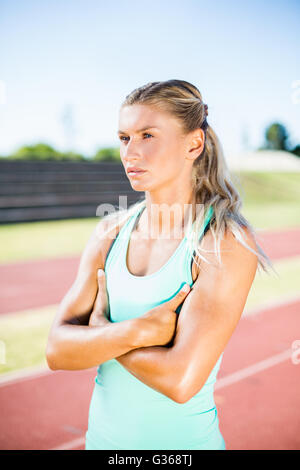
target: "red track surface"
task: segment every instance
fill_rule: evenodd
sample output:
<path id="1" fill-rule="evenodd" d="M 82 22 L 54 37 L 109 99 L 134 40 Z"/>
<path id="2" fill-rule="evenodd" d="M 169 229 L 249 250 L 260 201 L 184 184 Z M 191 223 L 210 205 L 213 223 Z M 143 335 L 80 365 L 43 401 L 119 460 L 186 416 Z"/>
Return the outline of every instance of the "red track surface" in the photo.
<path id="1" fill-rule="evenodd" d="M 215 399 L 219 413 L 220 427 L 228 449 L 300 449 L 300 365 L 293 364 L 291 350 L 283 361 L 273 365 L 265 365 L 263 370 L 258 369 L 264 359 L 277 358 L 279 354 L 290 349 L 295 340 L 300 340 L 300 301 L 275 308 L 241 319 L 225 351 L 216 386 Z M 88 410 L 96 369 L 83 371 L 69 372 L 65 371 L 53 372 L 0 385 L 0 449 L 42 449 L 63 448 L 80 449 L 84 448 L 84 436 L 87 426 Z M 57 303 L 64 294 L 71 283 L 78 264 L 78 259 L 56 260 L 1 267 L 0 282 L 4 281 L 4 292 L 11 285 L 11 295 L 4 296 L 6 300 L 5 312 Z M 266 234 L 262 246 L 273 260 L 283 257 L 300 254 L 298 240 L 300 230 L 294 230 L 284 233 Z M 244 377 L 240 374 L 235 382 L 225 385 L 224 381 L 226 377 L 231 378 L 232 373 L 243 370 L 253 364 L 255 368 Z M 40 288 L 42 278 L 44 285 Z M 60 271 L 59 279 L 56 271 Z M 35 292 L 38 284 L 39 291 Z"/>
<path id="2" fill-rule="evenodd" d="M 215 397 L 220 419 L 220 428 L 229 449 L 300 449 L 300 364 L 294 364 L 291 357 L 285 361 L 250 376 L 219 390 L 216 385 Z M 264 311 L 256 315 L 243 318 L 236 329 L 225 351 L 223 363 L 218 379 L 240 369 L 259 362 L 291 348 L 294 341 L 300 338 L 300 301 Z"/>
<path id="3" fill-rule="evenodd" d="M 0 266 L 0 283 L 1 287 L 0 302 L 0 314 L 5 313 L 14 312 L 20 310 L 41 307 L 47 305 L 59 303 L 74 280 L 79 263 L 79 257 L 69 257 L 67 258 L 46 260 L 3 265 Z M 286 257 L 300 255 L 300 229 L 297 228 L 284 231 L 270 232 L 260 232 L 258 238 L 258 242 L 269 256 L 274 260 Z"/>
<path id="4" fill-rule="evenodd" d="M 292 363 L 291 357 L 280 363 L 255 373 L 230 385 L 218 387 L 219 381 L 233 373 L 291 348 L 294 341 L 300 338 L 299 318 L 300 312 L 300 302 L 295 302 L 285 306 L 264 311 L 252 317 L 242 317 L 225 351 L 216 387 L 215 398 L 219 412 L 220 426 L 228 449 L 300 449 L 300 366 Z M 0 449 L 51 449 L 83 437 L 87 427 L 88 408 L 94 382 L 95 369 L 72 372 L 66 371 L 50 372 L 40 377 L 24 379 L 13 383 L 0 386 L 1 419 L 0 432 Z M 83 440 L 70 445 L 71 448 L 84 448 Z"/>
<path id="5" fill-rule="evenodd" d="M 0 265 L 0 283 L 1 287 L 0 302 L 0 313 L 7 313 L 34 308 L 42 307 L 46 305 L 56 304 L 60 302 L 74 281 L 79 263 L 79 257 L 75 258 L 67 258 L 43 260 L 5 265 Z"/>
<path id="6" fill-rule="evenodd" d="M 296 228 L 287 230 L 267 231 L 262 231 L 258 232 L 257 241 L 261 246 L 269 257 L 273 260 L 275 260 L 287 257 L 296 256 L 300 255 L 300 228 Z"/>

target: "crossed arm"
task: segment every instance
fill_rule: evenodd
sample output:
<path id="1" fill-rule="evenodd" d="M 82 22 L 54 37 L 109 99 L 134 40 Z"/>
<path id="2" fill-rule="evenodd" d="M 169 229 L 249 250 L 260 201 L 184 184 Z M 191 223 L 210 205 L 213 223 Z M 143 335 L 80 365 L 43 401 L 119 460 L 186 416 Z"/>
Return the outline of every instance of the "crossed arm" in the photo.
<path id="1" fill-rule="evenodd" d="M 101 303 L 105 296 L 98 295 L 97 270 L 104 266 L 103 251 L 107 251 L 110 241 L 109 237 L 100 243 L 96 231 L 91 237 L 82 255 L 76 280 L 62 301 L 56 315 L 49 335 L 46 353 L 48 364 L 51 369 L 77 370 L 92 367 L 113 358 L 142 382 L 179 403 L 185 403 L 201 389 L 231 336 L 240 318 L 256 272 L 257 264 L 257 256 L 238 242 L 232 234 L 226 234 L 221 243 L 222 266 L 217 265 L 213 254 L 214 240 L 209 232 L 204 238 L 203 247 L 211 252 L 204 255 L 212 264 L 203 263 L 198 277 L 183 304 L 177 322 L 174 340 L 171 347 L 152 346 L 148 347 L 140 347 L 137 324 L 134 319 L 110 324 L 103 315 L 98 324 L 90 325 L 91 313 L 98 311 L 97 302 Z M 256 251 L 255 241 L 245 232 L 246 243 Z"/>
<path id="2" fill-rule="evenodd" d="M 157 346 L 137 349 L 128 352 L 116 358 L 128 371 L 144 383 L 179 403 L 185 403 L 201 389 L 229 340 L 242 314 L 257 268 L 257 256 L 239 243 L 232 234 L 227 233 L 221 243 L 222 266 L 204 264 L 190 292 L 184 302 L 179 315 L 173 344 L 170 348 Z M 256 244 L 247 234 L 246 243 L 256 251 Z M 207 244 L 211 245 L 213 241 L 206 238 Z M 213 257 L 206 255 L 207 259 L 213 261 Z"/>

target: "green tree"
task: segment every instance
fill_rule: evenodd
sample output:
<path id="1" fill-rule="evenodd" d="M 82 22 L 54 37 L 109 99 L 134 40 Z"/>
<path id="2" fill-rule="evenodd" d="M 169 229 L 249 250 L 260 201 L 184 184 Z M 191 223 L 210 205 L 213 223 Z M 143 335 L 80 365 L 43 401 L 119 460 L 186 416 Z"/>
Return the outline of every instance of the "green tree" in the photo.
<path id="1" fill-rule="evenodd" d="M 10 155 L 10 158 L 14 159 L 27 160 L 56 160 L 60 158 L 60 153 L 51 146 L 47 144 L 42 143 L 38 143 L 34 145 L 25 146 L 21 147 L 15 152 Z"/>
<path id="2" fill-rule="evenodd" d="M 60 152 L 55 149 L 51 146 L 44 143 L 40 142 L 34 145 L 24 146 L 20 147 L 17 151 L 11 154 L 8 158 L 12 159 L 27 160 L 35 160 L 44 161 L 55 160 L 60 161 L 58 160 L 81 161 L 86 159 L 83 155 L 73 152 Z"/>
<path id="3" fill-rule="evenodd" d="M 95 161 L 106 161 L 120 163 L 121 161 L 120 157 L 119 148 L 109 147 L 105 148 L 100 148 L 92 158 Z"/>
<path id="4" fill-rule="evenodd" d="M 81 154 L 71 151 L 68 152 L 60 153 L 60 158 L 61 160 L 78 161 L 86 161 L 87 159 Z"/>
<path id="5" fill-rule="evenodd" d="M 265 132 L 265 136 L 266 144 L 264 148 L 274 150 L 282 150 L 289 151 L 288 146 L 288 133 L 285 127 L 285 126 L 280 123 L 273 123 L 267 128 Z"/>
<path id="6" fill-rule="evenodd" d="M 291 151 L 293 154 L 299 157 L 300 157 L 300 145 L 298 145 L 294 147 Z"/>

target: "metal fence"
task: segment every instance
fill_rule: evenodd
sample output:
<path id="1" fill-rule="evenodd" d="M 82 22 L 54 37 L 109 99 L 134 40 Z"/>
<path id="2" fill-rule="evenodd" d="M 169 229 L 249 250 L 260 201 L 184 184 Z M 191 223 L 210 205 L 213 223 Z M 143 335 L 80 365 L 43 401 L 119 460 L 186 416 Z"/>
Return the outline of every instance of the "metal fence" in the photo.
<path id="1" fill-rule="evenodd" d="M 127 206 L 141 199 L 141 193 L 133 191 L 121 163 L 93 162 L 13 161 L 0 161 L 0 224 L 7 223 L 72 218 L 95 217 L 97 208 L 100 204 L 109 203 L 119 208 L 119 196 L 127 196 Z"/>

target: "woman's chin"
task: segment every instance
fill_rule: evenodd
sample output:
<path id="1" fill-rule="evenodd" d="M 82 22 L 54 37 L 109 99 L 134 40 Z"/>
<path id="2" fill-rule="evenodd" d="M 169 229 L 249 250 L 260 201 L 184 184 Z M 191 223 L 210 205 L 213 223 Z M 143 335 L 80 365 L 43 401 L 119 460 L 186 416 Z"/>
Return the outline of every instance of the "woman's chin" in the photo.
<path id="1" fill-rule="evenodd" d="M 131 186 L 133 190 L 138 191 L 145 191 L 147 190 L 146 185 L 140 182 L 131 182 Z"/>
<path id="2" fill-rule="evenodd" d="M 132 189 L 141 191 L 145 191 L 147 188 L 147 186 L 144 181 L 141 180 L 143 179 L 135 178 L 131 178 L 133 179 L 129 179 L 129 181 L 131 185 Z"/>

